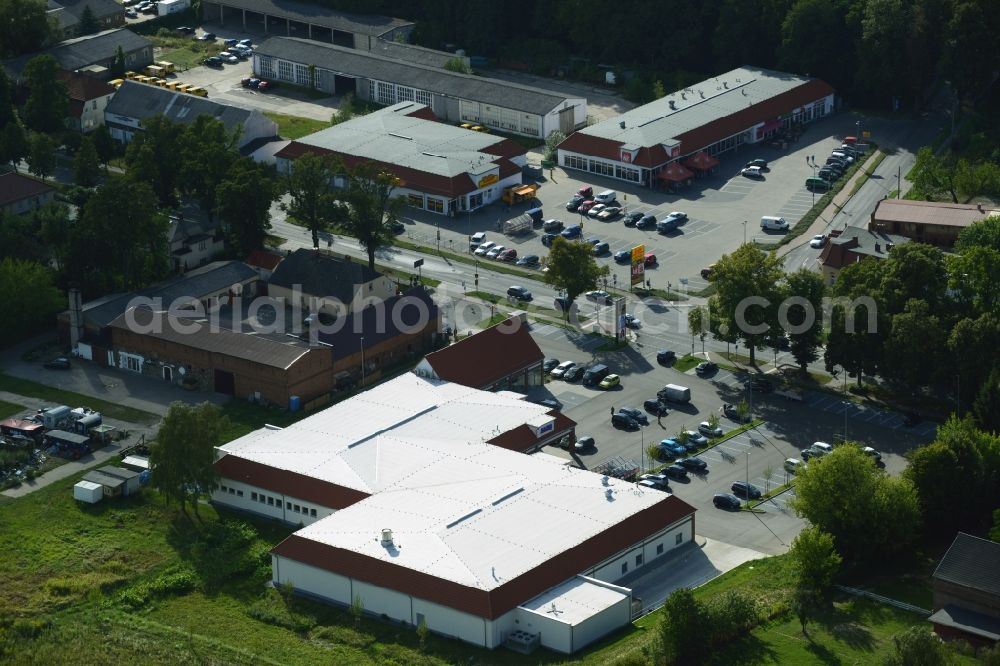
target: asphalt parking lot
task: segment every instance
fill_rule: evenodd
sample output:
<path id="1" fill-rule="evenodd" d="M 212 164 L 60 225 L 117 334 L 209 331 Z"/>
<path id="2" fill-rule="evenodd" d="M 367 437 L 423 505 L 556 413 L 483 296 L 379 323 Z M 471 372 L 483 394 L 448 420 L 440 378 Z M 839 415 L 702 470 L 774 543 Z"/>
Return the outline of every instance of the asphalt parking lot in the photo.
<path id="1" fill-rule="evenodd" d="M 734 251 L 745 239 L 771 243 L 780 239 L 782 234 L 760 229 L 760 218 L 765 215 L 783 216 L 793 227 L 812 206 L 814 196 L 804 188 L 804 181 L 814 173 L 806 158 L 813 155 L 820 161 L 855 128 L 853 117 L 836 115 L 809 125 L 798 142 L 783 151 L 763 144 L 721 154 L 717 175 L 695 180 L 691 186 L 674 194 L 650 190 L 607 178 L 556 168 L 553 174 L 545 172 L 536 203 L 518 205 L 509 210 L 504 204 L 493 204 L 480 211 L 449 218 L 410 208 L 404 210 L 410 238 L 434 244 L 439 229 L 443 246 L 465 250 L 470 233 L 487 231 L 487 239 L 517 250 L 519 256 L 530 254 L 545 256 L 548 250 L 541 243 L 542 230 L 518 237 L 505 237 L 497 231 L 498 223 L 540 204 L 546 219 L 559 219 L 567 225 L 583 223 L 583 238 L 595 237 L 610 244 L 610 253 L 598 260 L 609 265 L 621 285 L 627 278 L 629 267 L 616 265 L 612 255 L 641 243 L 658 257 L 659 264 L 646 272 L 655 287 L 665 288 L 668 282 L 676 286 L 684 277 L 693 291 L 705 286 L 699 272 L 723 254 Z M 624 226 L 621 219 L 604 222 L 565 211 L 565 202 L 583 185 L 593 186 L 595 193 L 610 188 L 618 193 L 618 202 L 629 211 L 638 210 L 656 215 L 658 220 L 673 210 L 687 213 L 689 220 L 674 232 L 665 235 Z M 757 157 L 769 160 L 770 170 L 760 182 L 742 177 L 739 172 L 746 162 Z"/>
<path id="2" fill-rule="evenodd" d="M 547 356 L 587 364 L 600 361 L 622 377 L 621 387 L 607 391 L 552 379 L 545 388 L 563 404 L 563 412 L 578 422 L 577 434 L 594 436 L 596 448 L 577 455 L 553 447 L 546 450 L 590 469 L 611 458 L 621 456 L 650 467 L 644 449 L 685 429 L 694 429 L 712 413 L 718 413 L 723 402 L 735 403 L 746 397 L 741 378 L 722 369 L 706 379 L 656 364 L 656 348 L 640 346 L 627 350 L 611 352 L 595 351 L 601 340 L 557 327 L 532 324 L 532 335 Z M 751 434 L 760 444 L 753 444 L 750 434 L 740 434 L 699 455 L 709 465 L 706 475 L 689 475 L 689 482 L 671 482 L 671 490 L 699 510 L 697 534 L 768 553 L 783 552 L 804 523 L 787 507 L 791 491 L 763 504 L 764 514 L 734 513 L 714 508 L 712 494 L 730 491 L 731 483 L 748 479 L 762 490 L 788 480 L 782 464 L 787 457 L 800 457 L 800 450 L 817 441 L 833 442 L 844 432 L 844 404 L 818 392 L 799 404 L 770 394 L 753 394 L 754 415 L 766 421 Z M 905 466 L 904 452 L 933 439 L 932 423 L 904 429 L 897 414 L 850 405 L 847 412 L 847 438 L 873 446 L 882 453 L 887 472 L 899 474 Z M 690 387 L 692 396 L 691 405 L 673 405 L 661 425 L 650 415 L 649 424 L 633 432 L 615 429 L 610 424 L 611 407 L 639 407 L 667 382 Z M 737 427 L 734 422 L 720 415 L 720 426 L 727 430 Z"/>

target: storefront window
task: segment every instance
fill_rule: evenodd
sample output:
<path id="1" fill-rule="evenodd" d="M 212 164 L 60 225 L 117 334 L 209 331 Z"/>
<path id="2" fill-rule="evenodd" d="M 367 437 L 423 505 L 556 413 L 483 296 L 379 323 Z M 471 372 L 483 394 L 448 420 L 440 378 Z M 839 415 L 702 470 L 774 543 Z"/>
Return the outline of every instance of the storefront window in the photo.
<path id="1" fill-rule="evenodd" d="M 426 206 L 427 210 L 438 213 L 444 213 L 444 204 L 443 200 L 434 198 L 428 197 L 426 201 Z"/>
<path id="2" fill-rule="evenodd" d="M 409 194 L 407 198 L 407 203 L 411 206 L 419 208 L 424 208 L 424 199 L 422 195 L 418 194 Z"/>

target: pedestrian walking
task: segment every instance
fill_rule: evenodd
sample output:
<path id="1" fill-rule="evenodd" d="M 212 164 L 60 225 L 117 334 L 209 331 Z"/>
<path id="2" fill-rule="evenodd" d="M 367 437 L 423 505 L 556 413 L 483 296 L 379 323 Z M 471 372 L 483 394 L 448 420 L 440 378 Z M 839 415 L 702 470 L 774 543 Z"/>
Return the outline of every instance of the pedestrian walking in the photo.
<path id="1" fill-rule="evenodd" d="M 610 411 L 612 416 L 613 416 L 615 411 L 613 406 L 612 404 Z"/>
<path id="2" fill-rule="evenodd" d="M 657 416 L 657 422 L 659 426 L 663 427 L 662 424 L 662 420 L 661 422 L 662 415 L 658 413 Z"/>

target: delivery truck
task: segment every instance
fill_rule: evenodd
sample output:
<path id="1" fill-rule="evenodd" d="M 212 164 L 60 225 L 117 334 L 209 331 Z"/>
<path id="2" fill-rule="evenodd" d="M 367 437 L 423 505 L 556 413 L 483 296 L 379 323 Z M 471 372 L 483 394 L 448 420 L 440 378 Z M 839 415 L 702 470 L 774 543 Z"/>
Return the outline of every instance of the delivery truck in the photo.
<path id="1" fill-rule="evenodd" d="M 657 394 L 658 399 L 662 401 L 668 401 L 678 403 L 690 403 L 690 389 L 686 387 L 674 384 L 666 384 Z"/>

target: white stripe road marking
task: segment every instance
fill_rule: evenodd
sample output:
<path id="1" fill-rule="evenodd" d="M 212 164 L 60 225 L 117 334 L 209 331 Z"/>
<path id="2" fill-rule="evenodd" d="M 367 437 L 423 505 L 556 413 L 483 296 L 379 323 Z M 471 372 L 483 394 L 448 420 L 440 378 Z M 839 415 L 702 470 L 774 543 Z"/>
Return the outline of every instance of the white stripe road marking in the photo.
<path id="1" fill-rule="evenodd" d="M 872 411 L 872 413 L 864 419 L 867 423 L 877 418 L 880 419 L 884 419 L 886 415 L 884 413 L 876 411 Z"/>

